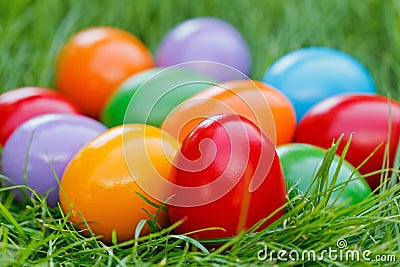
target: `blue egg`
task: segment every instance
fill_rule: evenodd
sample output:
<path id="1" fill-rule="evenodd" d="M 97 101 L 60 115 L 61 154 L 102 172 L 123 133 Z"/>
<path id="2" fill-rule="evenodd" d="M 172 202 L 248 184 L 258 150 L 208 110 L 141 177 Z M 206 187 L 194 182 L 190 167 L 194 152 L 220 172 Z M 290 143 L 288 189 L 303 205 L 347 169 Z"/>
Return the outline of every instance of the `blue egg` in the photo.
<path id="1" fill-rule="evenodd" d="M 324 47 L 310 47 L 294 51 L 285 55 L 272 64 L 266 71 L 263 78 L 263 82 L 271 85 L 277 88 L 288 97 L 293 104 L 299 121 L 308 110 L 315 104 L 331 96 L 335 95 L 351 93 L 357 93 L 376 94 L 377 92 L 374 81 L 367 69 L 357 60 L 353 57 L 341 51 L 335 49 Z"/>

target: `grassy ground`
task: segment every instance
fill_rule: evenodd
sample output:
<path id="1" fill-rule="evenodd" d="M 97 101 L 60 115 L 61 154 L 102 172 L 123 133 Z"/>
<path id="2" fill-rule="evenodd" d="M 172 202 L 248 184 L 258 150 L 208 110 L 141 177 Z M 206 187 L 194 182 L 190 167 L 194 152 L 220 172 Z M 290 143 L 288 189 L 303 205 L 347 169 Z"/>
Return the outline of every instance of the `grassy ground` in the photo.
<path id="1" fill-rule="evenodd" d="M 107 1 L 97 1 L 77 0 L 59 1 L 45 0 L 39 1 L 17 0 L 0 2 L 0 59 L 0 91 L 24 85 L 41 85 L 52 86 L 54 74 L 54 58 L 63 42 L 77 30 L 94 25 L 113 25 L 128 30 L 141 38 L 154 52 L 159 42 L 166 32 L 179 22 L 191 17 L 205 15 L 221 17 L 236 26 L 243 34 L 250 45 L 254 60 L 253 78 L 260 80 L 265 69 L 270 63 L 289 51 L 305 46 L 316 45 L 328 46 L 340 49 L 354 56 L 367 66 L 376 82 L 379 92 L 385 93 L 390 91 L 395 98 L 400 99 L 400 86 L 399 82 L 400 70 L 400 1 L 347 1 L 343 0 L 333 1 L 290 1 L 283 3 L 277 0 L 267 1 L 195 1 L 136 1 L 123 0 Z"/>
<path id="2" fill-rule="evenodd" d="M 94 25 L 112 25 L 128 30 L 142 39 L 154 52 L 163 35 L 178 22 L 194 16 L 207 15 L 220 17 L 232 23 L 243 33 L 251 48 L 254 57 L 253 78 L 260 79 L 268 65 L 285 53 L 304 46 L 321 45 L 338 48 L 352 55 L 361 61 L 371 73 L 381 94 L 389 94 L 396 99 L 400 98 L 400 1 L 277 1 L 131 1 L 127 0 L 101 1 L 72 0 L 64 1 L 43 0 L 39 1 L 19 0 L 13 1 L 0 1 L 0 92 L 21 86 L 30 85 L 54 86 L 54 59 L 61 45 L 77 30 Z M 310 265 L 379 265 L 383 263 L 370 261 L 334 261 L 326 256 L 319 261 L 300 260 L 295 262 L 278 261 L 276 253 L 273 260 L 260 261 L 256 256 L 266 245 L 269 250 L 314 250 L 319 253 L 328 248 L 337 249 L 337 240 L 346 239 L 348 249 L 371 250 L 370 258 L 374 260 L 376 255 L 394 255 L 400 260 L 399 187 L 392 187 L 355 207 L 344 209 L 327 208 L 324 201 L 318 201 L 318 191 L 308 200 L 300 197 L 288 202 L 286 215 L 267 229 L 254 235 L 244 234 L 230 240 L 227 245 L 216 250 L 208 249 L 186 236 L 174 235 L 171 228 L 121 245 L 106 246 L 92 238 L 82 238 L 62 216 L 58 209 L 50 209 L 39 199 L 20 207 L 7 192 L 9 188 L 0 189 L 0 266 L 7 265 L 13 266 L 22 265 L 56 266 L 62 264 L 67 266 L 184 265 L 195 265 L 210 266 L 223 265 L 242 266 L 260 264 L 296 265 L 306 261 Z M 324 166 L 329 165 L 329 159 Z"/>

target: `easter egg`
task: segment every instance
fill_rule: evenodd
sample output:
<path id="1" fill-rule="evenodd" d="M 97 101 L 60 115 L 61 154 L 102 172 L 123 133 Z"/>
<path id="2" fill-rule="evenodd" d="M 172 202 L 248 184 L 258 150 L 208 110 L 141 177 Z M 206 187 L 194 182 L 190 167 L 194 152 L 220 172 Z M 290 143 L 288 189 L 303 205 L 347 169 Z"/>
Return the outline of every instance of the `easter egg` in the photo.
<path id="1" fill-rule="evenodd" d="M 113 230 L 115 231 L 117 242 L 122 242 L 133 238 L 138 223 L 142 220 L 151 220 L 148 215 L 155 216 L 160 227 L 164 227 L 168 224 L 167 213 L 161 209 L 159 213 L 156 205 L 161 205 L 161 202 L 154 198 L 141 188 L 140 181 L 145 180 L 158 190 L 163 191 L 162 185 L 154 182 L 163 177 L 167 177 L 170 169 L 171 163 L 178 149 L 178 142 L 173 138 L 159 129 L 150 125 L 132 124 L 111 128 L 84 146 L 67 167 L 63 176 L 59 193 L 61 206 L 64 214 L 70 214 L 69 220 L 85 235 L 91 236 L 84 221 L 90 226 L 91 231 L 103 241 L 109 245 L 112 241 Z M 150 227 L 145 227 L 142 231 L 143 235 L 150 233 Z M 141 196 L 152 202 L 154 205 L 144 200 Z"/>
<path id="2" fill-rule="evenodd" d="M 148 49 L 141 41 L 131 34 L 121 29 L 110 27 L 93 27 L 81 31 L 72 36 L 70 40 L 63 47 L 57 59 L 57 64 L 56 83 L 58 88 L 80 106 L 87 115 L 97 118 L 106 102 L 111 95 L 125 79 L 140 71 L 153 67 L 153 59 Z"/>
<path id="3" fill-rule="evenodd" d="M 205 119 L 185 138 L 179 152 L 175 158 L 169 177 L 170 181 L 182 187 L 174 192 L 169 208 L 169 214 L 172 224 L 184 220 L 174 231 L 181 234 L 211 227 L 219 227 L 225 230 L 211 230 L 192 233 L 193 237 L 202 239 L 232 237 L 248 229 L 262 219 L 270 215 L 286 203 L 285 184 L 280 162 L 273 144 L 260 129 L 257 125 L 245 118 L 234 114 L 222 114 Z M 260 230 L 283 215 L 285 210 L 281 209 L 256 230 Z"/>
<path id="4" fill-rule="evenodd" d="M 181 141 L 194 129 L 201 120 L 208 117 L 219 114 L 237 114 L 246 117 L 259 126 L 267 135 L 274 144 L 281 144 L 291 142 L 294 136 L 296 125 L 296 116 L 292 104 L 282 93 L 268 85 L 257 81 L 247 80 L 236 80 L 219 84 L 208 88 L 193 96 L 175 108 L 168 116 L 163 123 L 162 128 Z"/>
<path id="5" fill-rule="evenodd" d="M 297 115 L 297 119 L 300 120 L 311 106 L 331 96 L 336 95 L 352 93 L 367 93 L 376 94 L 376 90 L 374 82 L 370 74 L 364 66 L 357 60 L 353 57 L 341 51 L 335 49 L 324 47 L 311 47 L 300 49 L 287 54 L 282 57 L 272 64 L 266 71 L 263 78 L 263 82 L 270 84 L 284 93 L 293 104 Z"/>
<path id="6" fill-rule="evenodd" d="M 26 185 L 34 190 L 41 195 L 48 193 L 47 202 L 50 206 L 56 206 L 58 202 L 58 181 L 62 176 L 67 165 L 73 156 L 89 141 L 107 129 L 100 123 L 90 118 L 81 115 L 67 114 L 49 114 L 39 116 L 27 121 L 18 127 L 10 136 L 4 147 L 2 155 L 2 163 L 3 173 L 11 180 L 6 180 L 8 185 Z M 32 196 L 31 191 L 25 190 L 15 191 L 18 201 L 24 201 L 26 196 Z"/>
<path id="7" fill-rule="evenodd" d="M 400 129 L 400 103 L 382 96 L 374 95 L 353 94 L 355 95 L 349 95 L 335 96 L 327 99 L 312 107 L 306 114 L 300 122 L 297 129 L 295 137 L 295 142 L 308 143 L 325 148 L 329 148 L 334 141 L 344 134 L 343 139 L 338 149 L 338 153 L 342 153 L 344 146 L 352 135 L 351 143 L 346 155 L 346 159 L 355 167 L 360 166 L 375 149 L 377 149 L 367 162 L 360 167 L 359 171 L 363 174 L 368 174 L 378 171 L 379 173 L 366 176 L 366 179 L 372 189 L 377 188 L 380 184 L 380 176 L 385 157 L 385 146 L 388 146 L 388 157 L 389 167 L 393 167 L 395 153 L 399 143 Z"/>
<path id="8" fill-rule="evenodd" d="M 132 98 L 141 85 L 153 76 L 157 74 L 161 69 L 156 68 L 139 72 L 124 81 L 115 92 L 111 95 L 103 109 L 100 118 L 101 122 L 110 127 L 118 126 L 123 124 L 125 115 L 130 102 Z"/>
<path id="9" fill-rule="evenodd" d="M 216 84 L 213 80 L 203 75 L 177 67 L 171 67 L 164 69 L 155 69 L 146 71 L 138 74 L 132 77 L 123 83 L 120 89 L 111 97 L 102 114 L 102 121 L 107 125 L 113 126 L 125 123 L 136 123 L 153 125 L 158 127 L 175 107 L 188 98 L 210 86 Z"/>
<path id="10" fill-rule="evenodd" d="M 0 95 L 0 146 L 4 146 L 8 138 L 17 127 L 26 121 L 37 116 L 52 113 L 66 113 L 79 114 L 81 113 L 77 106 L 60 93 L 46 88 L 36 87 L 23 87 L 8 91 Z"/>
<path id="11" fill-rule="evenodd" d="M 216 63 L 214 67 L 204 68 L 201 64 L 193 69 L 211 77 L 219 81 L 226 81 L 236 79 L 244 79 L 245 75 L 250 75 L 252 61 L 249 48 L 245 40 L 239 31 L 227 22 L 217 18 L 207 17 L 199 17 L 182 22 L 168 32 L 161 42 L 157 50 L 156 63 L 159 66 L 171 66 L 185 62 L 202 61 L 207 61 L 219 63 L 230 67 L 238 71 L 221 70 Z"/>
<path id="12" fill-rule="evenodd" d="M 324 159 L 327 150 L 311 145 L 298 143 L 284 145 L 277 148 L 277 153 L 280 159 L 284 174 L 285 180 L 288 183 L 287 188 L 293 187 L 299 189 L 304 195 L 307 191 L 309 196 L 314 190 L 317 184 L 317 180 L 313 180 Z M 337 176 L 335 184 L 336 188 L 332 192 L 328 202 L 331 205 L 344 207 L 356 204 L 362 201 L 371 195 L 371 190 L 364 178 L 350 163 L 344 161 Z M 336 169 L 340 163 L 340 157 L 335 155 L 329 169 L 328 186 L 332 185 Z"/>

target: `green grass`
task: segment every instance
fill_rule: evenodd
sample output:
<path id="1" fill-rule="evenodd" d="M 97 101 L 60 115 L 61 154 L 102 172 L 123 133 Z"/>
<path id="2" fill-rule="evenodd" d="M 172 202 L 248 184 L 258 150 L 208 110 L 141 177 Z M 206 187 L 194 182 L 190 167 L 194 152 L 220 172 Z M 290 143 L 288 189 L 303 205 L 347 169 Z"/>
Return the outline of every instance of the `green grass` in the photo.
<path id="1" fill-rule="evenodd" d="M 76 30 L 95 25 L 111 25 L 123 28 L 135 34 L 147 44 L 153 53 L 164 34 L 179 22 L 191 17 L 205 15 L 220 17 L 235 25 L 244 35 L 250 46 L 254 60 L 252 77 L 260 80 L 266 67 L 285 53 L 304 46 L 319 45 L 337 48 L 354 56 L 366 66 L 375 80 L 379 93 L 400 99 L 400 1 L 377 1 L 224 1 L 89 1 L 81 0 L 55 1 L 51 0 L 33 1 L 23 0 L 9 1 L 0 1 L 0 92 L 21 86 L 34 85 L 54 87 L 54 61 L 60 47 Z M 335 250 L 338 239 L 347 239 L 349 249 L 372 250 L 370 257 L 393 254 L 400 260 L 400 205 L 400 187 L 392 185 L 359 205 L 344 209 L 326 207 L 326 192 L 316 192 L 308 199 L 301 196 L 288 201 L 286 215 L 266 229 L 256 234 L 243 234 L 227 241 L 225 246 L 212 250 L 183 235 L 175 235 L 171 227 L 145 237 L 139 237 L 124 244 L 107 246 L 93 238 L 82 237 L 72 226 L 57 208 L 49 208 L 40 197 L 25 205 L 16 204 L 8 188 L 0 188 L 0 266 L 36 265 L 41 266 L 126 266 L 139 265 L 216 266 L 220 265 L 245 266 L 260 264 L 298 265 L 303 261 L 291 262 L 277 261 L 277 254 L 273 260 L 259 261 L 256 254 L 266 245 L 269 250 L 314 250 L 318 253 L 330 247 Z M 376 262 L 355 262 L 333 261 L 326 257 L 318 262 L 304 262 L 309 265 L 363 266 L 382 265 Z M 320 170 L 331 164 L 328 159 Z M 334 152 L 334 148 L 327 155 L 327 159 Z"/>
<path id="2" fill-rule="evenodd" d="M 288 199 L 286 206 L 286 214 L 267 228 L 254 234 L 251 230 L 236 237 L 225 239 L 223 246 L 211 248 L 209 242 L 200 243 L 186 235 L 177 235 L 173 233 L 175 225 L 146 236 L 139 237 L 140 231 L 146 221 L 141 221 L 136 227 L 134 239 L 121 244 L 105 245 L 94 237 L 82 237 L 67 220 L 58 208 L 49 208 L 43 199 L 37 196 L 24 206 L 14 204 L 12 195 L 5 193 L 12 188 L 1 188 L 0 220 L 2 227 L 0 233 L 0 266 L 16 266 L 28 263 L 33 265 L 44 266 L 50 265 L 83 266 L 145 266 L 149 265 L 204 266 L 241 266 L 273 264 L 288 266 L 300 264 L 346 266 L 372 266 L 378 264 L 360 257 L 359 262 L 334 253 L 340 260 L 334 260 L 326 254 L 322 257 L 324 250 L 338 249 L 337 241 L 346 240 L 347 244 L 345 251 L 370 251 L 369 258 L 374 260 L 376 256 L 400 258 L 400 220 L 399 215 L 400 187 L 394 183 L 389 183 L 385 189 L 356 205 L 346 208 L 328 206 L 328 197 L 332 190 L 343 190 L 343 184 L 335 187 L 326 180 L 331 162 L 338 146 L 333 146 L 328 152 L 317 174 L 317 188 L 325 188 L 325 191 L 314 190 L 309 198 L 297 192 L 294 197 Z M 269 251 L 276 250 L 296 251 L 300 256 L 305 251 L 315 251 L 318 258 L 310 261 L 307 256 L 294 262 L 279 261 L 277 251 L 262 262 L 257 255 L 263 256 L 265 246 Z M 384 264 L 395 266 L 394 258 Z"/>
<path id="3" fill-rule="evenodd" d="M 33 85 L 54 86 L 54 59 L 60 47 L 75 32 L 83 28 L 95 25 L 111 25 L 123 28 L 137 35 L 154 52 L 165 33 L 178 23 L 191 17 L 204 15 L 220 17 L 231 23 L 241 31 L 249 44 L 254 58 L 253 71 L 253 79 L 261 79 L 266 67 L 285 53 L 304 46 L 319 45 L 334 47 L 350 54 L 358 59 L 368 68 L 376 82 L 378 91 L 383 94 L 390 92 L 393 98 L 400 98 L 400 86 L 399 82 L 400 70 L 400 2 L 395 0 L 377 1 L 348 1 L 344 0 L 330 1 L 287 1 L 283 3 L 277 0 L 267 1 L 195 1 L 137 1 L 124 0 L 106 1 L 71 0 L 65 1 L 44 0 L 40 1 L 17 0 L 0 2 L 0 92 L 20 86 Z"/>

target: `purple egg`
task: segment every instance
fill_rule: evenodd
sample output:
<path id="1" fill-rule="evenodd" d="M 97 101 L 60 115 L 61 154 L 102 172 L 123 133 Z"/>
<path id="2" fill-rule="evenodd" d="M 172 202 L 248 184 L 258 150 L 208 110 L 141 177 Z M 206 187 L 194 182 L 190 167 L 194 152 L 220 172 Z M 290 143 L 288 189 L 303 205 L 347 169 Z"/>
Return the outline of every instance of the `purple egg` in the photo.
<path id="1" fill-rule="evenodd" d="M 3 172 L 10 180 L 5 182 L 8 185 L 23 185 L 25 184 L 34 190 L 40 195 L 48 192 L 47 202 L 49 206 L 56 206 L 59 199 L 58 194 L 59 188 L 57 178 L 61 179 L 64 171 L 66 167 L 72 158 L 86 143 L 106 130 L 107 128 L 99 122 L 84 116 L 72 114 L 49 114 L 36 117 L 19 126 L 12 134 L 7 141 L 4 147 L 2 157 L 2 164 Z M 21 190 L 15 190 L 17 200 L 24 201 L 24 195 Z M 28 196 L 32 195 L 30 191 L 26 190 Z"/>
<path id="2" fill-rule="evenodd" d="M 221 69 L 218 65 L 214 68 L 205 67 L 200 63 L 197 71 L 208 76 L 212 77 L 218 81 L 225 81 L 239 79 L 243 79 L 243 73 L 249 77 L 251 69 L 251 56 L 249 48 L 245 40 L 239 31 L 227 22 L 216 18 L 206 17 L 199 17 L 182 22 L 170 31 L 164 38 L 158 48 L 156 58 L 156 62 L 158 66 L 171 66 L 185 62 L 200 61 L 208 61 L 215 62 L 229 66 L 240 71 L 240 72 Z"/>

